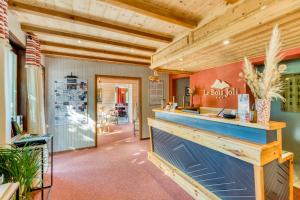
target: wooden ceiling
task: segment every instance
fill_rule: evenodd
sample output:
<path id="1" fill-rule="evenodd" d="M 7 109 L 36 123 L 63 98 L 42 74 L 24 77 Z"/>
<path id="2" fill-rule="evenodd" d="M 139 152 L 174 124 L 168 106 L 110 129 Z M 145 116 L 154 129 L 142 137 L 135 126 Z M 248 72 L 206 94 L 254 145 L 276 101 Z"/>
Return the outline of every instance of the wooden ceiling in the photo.
<path id="1" fill-rule="evenodd" d="M 21 24 L 22 29 L 27 32 L 32 32 L 38 35 L 41 41 L 43 54 L 50 56 L 58 56 L 109 62 L 113 62 L 150 67 L 151 55 L 157 51 L 164 48 L 173 41 L 181 37 L 198 26 L 202 26 L 212 21 L 219 16 L 221 16 L 229 9 L 233 8 L 241 3 L 245 0 L 143 0 L 33 0 L 9 0 L 9 8 L 17 17 Z"/>
<path id="2" fill-rule="evenodd" d="M 247 0 L 232 8 L 228 9 L 223 15 L 218 17 L 202 26 L 196 28 L 155 53 L 152 57 L 151 69 L 180 70 L 194 72 L 235 62 L 242 61 L 244 56 L 248 56 L 250 58 L 254 58 L 265 54 L 265 50 L 271 35 L 272 28 L 278 23 L 281 32 L 282 40 L 282 50 L 289 50 L 300 46 L 300 0 Z"/>

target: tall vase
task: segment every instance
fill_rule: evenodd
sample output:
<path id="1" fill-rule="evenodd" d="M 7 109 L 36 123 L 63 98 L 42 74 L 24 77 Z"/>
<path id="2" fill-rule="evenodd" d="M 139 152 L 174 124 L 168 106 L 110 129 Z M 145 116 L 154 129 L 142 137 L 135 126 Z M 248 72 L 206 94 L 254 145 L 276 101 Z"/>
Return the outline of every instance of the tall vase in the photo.
<path id="1" fill-rule="evenodd" d="M 256 105 L 257 115 L 257 122 L 259 123 L 263 123 L 265 124 L 269 122 L 270 120 L 271 103 L 271 100 L 267 99 L 257 99 L 255 100 Z"/>

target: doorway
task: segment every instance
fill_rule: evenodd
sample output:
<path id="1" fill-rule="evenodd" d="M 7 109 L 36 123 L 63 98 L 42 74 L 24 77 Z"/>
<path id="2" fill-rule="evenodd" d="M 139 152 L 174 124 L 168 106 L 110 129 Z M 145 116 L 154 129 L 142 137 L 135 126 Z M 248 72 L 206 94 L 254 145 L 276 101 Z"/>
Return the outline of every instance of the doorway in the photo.
<path id="1" fill-rule="evenodd" d="M 190 78 L 188 77 L 184 78 L 175 79 L 175 86 L 176 90 L 175 93 L 176 97 L 175 98 L 177 102 L 179 107 L 185 107 L 190 105 L 190 99 L 188 91 L 187 91 L 190 86 Z"/>
<path id="2" fill-rule="evenodd" d="M 96 124 L 96 142 L 99 135 L 107 135 L 116 133 L 116 126 L 118 129 L 132 127 L 132 135 L 142 138 L 142 112 L 141 107 L 142 103 L 141 92 L 142 85 L 141 78 L 137 77 L 124 77 L 116 76 L 96 75 L 95 80 L 95 102 Z M 97 147 L 97 141 L 96 144 Z"/>

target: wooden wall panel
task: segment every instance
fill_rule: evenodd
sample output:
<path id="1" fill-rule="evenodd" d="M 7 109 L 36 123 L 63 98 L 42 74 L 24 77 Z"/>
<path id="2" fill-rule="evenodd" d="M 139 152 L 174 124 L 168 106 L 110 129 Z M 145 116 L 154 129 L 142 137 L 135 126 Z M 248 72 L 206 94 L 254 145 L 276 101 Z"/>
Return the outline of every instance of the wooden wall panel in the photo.
<path id="1" fill-rule="evenodd" d="M 59 151 L 70 150 L 74 149 L 94 146 L 95 144 L 94 138 L 95 134 L 95 110 L 94 93 L 95 75 L 106 75 L 121 76 L 142 77 L 142 98 L 143 106 L 142 104 L 143 118 L 143 138 L 148 138 L 149 136 L 147 124 L 147 117 L 152 115 L 152 108 L 156 107 L 149 106 L 148 95 L 148 76 L 152 74 L 151 70 L 147 68 L 108 63 L 84 61 L 71 59 L 61 58 L 45 57 L 46 77 L 46 121 L 48 125 L 48 132 L 54 134 L 54 151 Z M 72 72 L 81 79 L 88 79 L 88 114 L 90 122 L 89 124 L 81 127 L 79 126 L 68 126 L 54 127 L 54 108 L 53 110 L 54 103 L 54 80 L 61 79 Z M 161 77 L 165 84 L 165 98 L 167 98 L 168 84 L 168 74 L 162 74 Z"/>

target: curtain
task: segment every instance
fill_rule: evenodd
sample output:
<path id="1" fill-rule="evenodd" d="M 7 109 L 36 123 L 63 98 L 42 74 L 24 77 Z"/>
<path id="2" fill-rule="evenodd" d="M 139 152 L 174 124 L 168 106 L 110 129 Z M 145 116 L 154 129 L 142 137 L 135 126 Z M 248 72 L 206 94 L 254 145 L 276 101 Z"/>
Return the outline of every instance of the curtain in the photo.
<path id="1" fill-rule="evenodd" d="M 28 119 L 28 132 L 31 134 L 41 135 L 46 133 L 45 121 L 44 100 L 44 90 L 43 71 L 41 63 L 41 56 L 40 43 L 37 36 L 33 34 L 28 34 L 26 41 L 26 50 L 25 63 L 27 78 L 28 107 L 29 112 Z M 44 153 L 44 170 L 47 171 L 48 167 L 48 152 L 47 145 L 43 145 Z"/>
<path id="2" fill-rule="evenodd" d="M 28 121 L 28 130 L 30 134 L 46 134 L 45 121 L 44 103 L 43 70 L 41 64 L 41 60 L 40 43 L 36 35 L 28 34 L 26 42 L 26 65 L 27 79 L 28 105 L 29 114 Z"/>
<path id="3" fill-rule="evenodd" d="M 11 128 L 10 109 L 10 94 L 9 96 L 10 88 L 9 71 L 8 64 L 8 60 L 9 52 L 11 48 L 8 41 L 9 37 L 8 25 L 7 14 L 7 1 L 5 0 L 0 0 L 0 97 L 1 95 L 0 102 L 0 145 L 4 145 L 9 143 L 10 141 Z"/>

